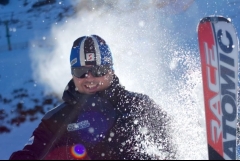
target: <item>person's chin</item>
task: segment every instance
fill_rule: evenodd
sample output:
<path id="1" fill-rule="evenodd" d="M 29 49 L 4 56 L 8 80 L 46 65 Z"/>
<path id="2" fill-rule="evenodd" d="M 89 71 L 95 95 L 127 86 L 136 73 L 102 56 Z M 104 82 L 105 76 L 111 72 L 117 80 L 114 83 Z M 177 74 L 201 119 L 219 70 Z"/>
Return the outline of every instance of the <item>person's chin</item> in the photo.
<path id="1" fill-rule="evenodd" d="M 95 92 L 90 92 L 86 94 L 91 95 L 96 94 L 96 92 Z"/>

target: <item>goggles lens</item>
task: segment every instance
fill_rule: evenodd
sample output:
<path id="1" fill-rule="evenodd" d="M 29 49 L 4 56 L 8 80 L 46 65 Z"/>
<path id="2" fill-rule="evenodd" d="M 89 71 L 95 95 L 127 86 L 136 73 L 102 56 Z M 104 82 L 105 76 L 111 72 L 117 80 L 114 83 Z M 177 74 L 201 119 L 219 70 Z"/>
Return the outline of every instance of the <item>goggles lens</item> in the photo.
<path id="1" fill-rule="evenodd" d="M 111 66 L 109 65 L 100 65 L 101 66 L 84 67 L 86 66 L 80 67 L 72 67 L 71 70 L 72 75 L 73 75 L 78 78 L 85 78 L 90 71 L 91 73 L 94 77 L 101 77 L 107 74 L 111 68 Z"/>

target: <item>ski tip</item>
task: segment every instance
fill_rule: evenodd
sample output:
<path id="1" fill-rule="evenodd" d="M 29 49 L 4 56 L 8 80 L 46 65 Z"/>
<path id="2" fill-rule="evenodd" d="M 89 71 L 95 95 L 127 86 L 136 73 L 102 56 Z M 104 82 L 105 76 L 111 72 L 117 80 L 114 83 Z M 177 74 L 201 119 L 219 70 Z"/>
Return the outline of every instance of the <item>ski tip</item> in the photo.
<path id="1" fill-rule="evenodd" d="M 206 17 L 204 17 L 201 19 L 200 20 L 197 26 L 196 31 L 198 32 L 200 24 L 207 23 L 205 22 L 210 22 L 214 24 L 220 22 L 221 21 L 222 22 L 231 23 L 232 22 L 230 18 L 227 18 L 223 16 L 219 15 L 210 15 Z"/>
<path id="2" fill-rule="evenodd" d="M 231 19 L 229 18 L 223 17 L 225 16 L 217 15 L 212 15 L 205 17 L 200 20 L 200 24 L 201 23 L 209 22 L 216 23 L 220 21 L 224 21 L 228 23 L 231 23 Z"/>

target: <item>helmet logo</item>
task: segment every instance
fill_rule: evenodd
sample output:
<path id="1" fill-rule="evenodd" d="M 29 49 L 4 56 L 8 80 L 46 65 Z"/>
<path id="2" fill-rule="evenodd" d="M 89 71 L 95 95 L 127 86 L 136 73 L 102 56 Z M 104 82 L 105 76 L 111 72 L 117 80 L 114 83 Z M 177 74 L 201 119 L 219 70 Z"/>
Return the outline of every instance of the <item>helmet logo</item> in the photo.
<path id="1" fill-rule="evenodd" d="M 72 66 L 77 63 L 77 58 L 74 58 L 71 62 L 71 66 Z"/>
<path id="2" fill-rule="evenodd" d="M 94 53 L 86 53 L 86 58 L 87 60 L 85 61 L 94 61 Z"/>

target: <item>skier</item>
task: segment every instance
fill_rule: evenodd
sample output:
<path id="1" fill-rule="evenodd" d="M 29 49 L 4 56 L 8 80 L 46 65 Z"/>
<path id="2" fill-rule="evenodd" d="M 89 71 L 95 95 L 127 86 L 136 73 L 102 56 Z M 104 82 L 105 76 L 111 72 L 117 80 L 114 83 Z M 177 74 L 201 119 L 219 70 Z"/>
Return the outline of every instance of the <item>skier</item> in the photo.
<path id="1" fill-rule="evenodd" d="M 103 39 L 97 35 L 91 35 L 89 36 L 83 36 L 75 40 L 72 47 L 70 57 L 71 71 L 72 77 L 65 89 L 62 97 L 63 103 L 46 113 L 42 119 L 40 124 L 33 132 L 28 142 L 23 149 L 12 153 L 9 160 L 29 160 L 48 159 L 63 160 L 61 159 L 74 160 L 86 159 L 93 160 L 113 160 L 166 159 L 175 159 L 175 149 L 172 142 L 171 131 L 171 120 L 167 113 L 162 109 L 147 95 L 128 91 L 121 85 L 118 78 L 114 72 L 112 55 L 109 47 Z"/>

